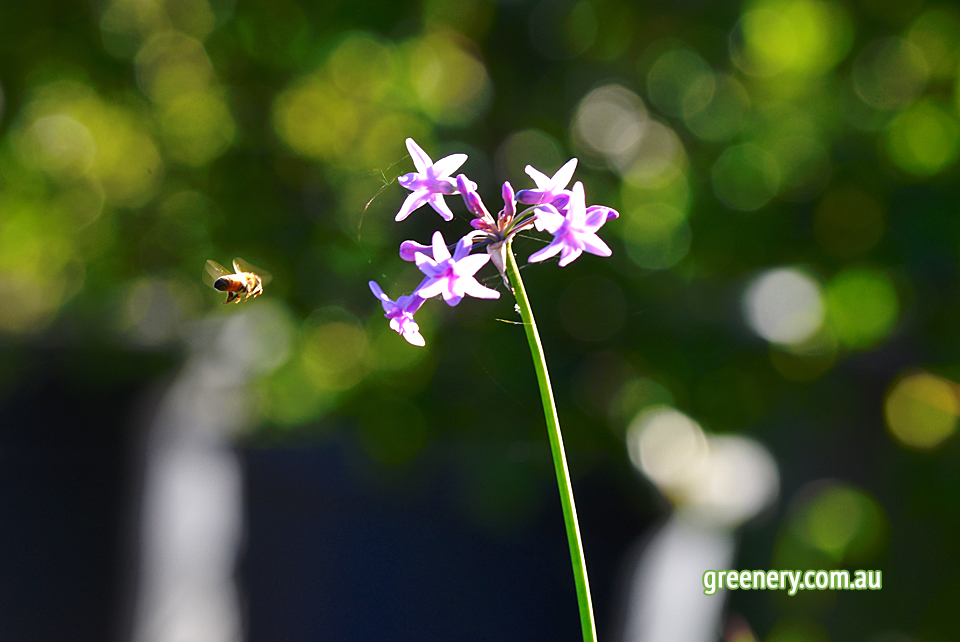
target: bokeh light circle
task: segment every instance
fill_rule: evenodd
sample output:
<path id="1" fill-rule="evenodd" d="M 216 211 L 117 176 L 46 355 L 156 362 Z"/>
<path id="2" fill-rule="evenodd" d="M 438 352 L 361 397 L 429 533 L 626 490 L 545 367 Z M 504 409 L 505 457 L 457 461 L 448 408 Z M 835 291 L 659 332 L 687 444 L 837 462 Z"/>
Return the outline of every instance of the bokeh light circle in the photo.
<path id="1" fill-rule="evenodd" d="M 797 76 L 819 76 L 830 70 L 849 52 L 853 39 L 854 25 L 847 11 L 837 3 L 826 0 L 757 0 L 746 3 L 741 20 L 731 35 L 731 57 L 740 69 L 749 75 L 770 76 L 787 73 Z"/>
<path id="2" fill-rule="evenodd" d="M 537 129 L 527 129 L 509 134 L 496 150 L 494 161 L 499 179 L 512 181 L 514 189 L 520 189 L 531 180 L 525 173 L 525 166 L 530 165 L 552 176 L 552 171 L 560 167 L 567 159 L 563 157 L 563 151 L 558 141 L 547 133 Z"/>
<path id="3" fill-rule="evenodd" d="M 654 62 L 647 74 L 647 89 L 650 100 L 662 113 L 672 116 L 680 116 L 686 113 L 695 113 L 705 107 L 712 99 L 716 85 L 715 73 L 699 54 L 684 48 L 677 48 L 666 52 Z"/>
<path id="4" fill-rule="evenodd" d="M 697 103 L 697 109 L 690 109 L 688 101 L 683 104 L 683 119 L 688 129 L 700 139 L 713 142 L 727 141 L 744 127 L 751 104 L 749 94 L 739 80 L 728 74 L 717 74 L 714 80 L 713 88 L 708 101 L 702 105 Z"/>
<path id="5" fill-rule="evenodd" d="M 624 168 L 634 159 L 644 136 L 647 122 L 647 112 L 643 101 L 634 93 L 620 85 L 607 85 L 593 90 L 583 98 L 577 108 L 572 125 L 574 143 L 591 157 L 603 159 L 615 168 Z"/>
<path id="6" fill-rule="evenodd" d="M 731 209 L 746 211 L 757 210 L 771 200 L 779 189 L 781 173 L 775 157 L 758 145 L 751 143 L 744 143 L 728 147 L 715 162 L 712 168 L 712 180 L 714 192 L 718 199 Z"/>
<path id="7" fill-rule="evenodd" d="M 666 406 L 655 406 L 641 412 L 633 421 L 627 431 L 628 452 L 632 463 L 663 490 L 679 489 L 690 482 L 690 478 L 698 476 L 706 462 L 708 451 L 706 436 L 698 424 L 684 413 Z"/>
<path id="8" fill-rule="evenodd" d="M 831 480 L 822 480 L 810 484 L 799 492 L 800 499 L 791 511 L 789 519 L 790 533 L 808 550 L 812 549 L 836 564 L 845 564 L 868 561 L 874 558 L 887 542 L 888 519 L 883 508 L 871 495 L 848 483 Z"/>
<path id="9" fill-rule="evenodd" d="M 421 107 L 426 116 L 437 124 L 449 126 L 466 126 L 480 116 L 490 104 L 493 88 L 486 67 L 458 34 L 438 32 L 410 42 L 405 48 L 405 65 Z"/>
<path id="10" fill-rule="evenodd" d="M 960 154 L 960 123 L 954 115 L 930 100 L 921 100 L 912 105 L 899 114 L 888 126 L 886 145 L 886 150 L 891 161 L 902 170 L 915 176 L 924 177 L 936 174 L 955 162 Z"/>
<path id="11" fill-rule="evenodd" d="M 801 344 L 806 341 L 818 331 L 823 323 L 825 310 L 822 294 L 818 282 L 800 269 L 786 267 L 769 270 L 758 277 L 748 286 L 743 295 L 743 309 L 749 326 L 760 336 L 773 343 L 790 345 Z"/>
<path id="12" fill-rule="evenodd" d="M 899 314 L 899 302 L 896 290 L 891 278 L 881 270 L 865 267 L 853 267 L 840 272 L 827 284 L 825 297 L 828 321 L 841 344 L 853 349 L 869 349 L 886 338 L 892 332 Z"/>
<path id="13" fill-rule="evenodd" d="M 884 414 L 888 430 L 897 442 L 910 448 L 925 450 L 935 448 L 956 432 L 960 413 L 960 386 L 944 378 L 925 372 L 914 372 L 900 378 L 891 385 L 884 402 Z"/>
<path id="14" fill-rule="evenodd" d="M 652 202 L 624 209 L 622 213 L 624 222 L 622 231 L 628 257 L 638 266 L 646 269 L 659 270 L 670 268 L 680 262 L 687 254 L 690 248 L 692 232 L 684 211 L 665 202 Z"/>
<path id="15" fill-rule="evenodd" d="M 873 40 L 858 54 L 853 63 L 852 78 L 856 93 L 864 103 L 878 110 L 898 110 L 910 104 L 925 88 L 929 74 L 929 68 L 920 49 L 910 41 L 897 37 L 887 37 Z"/>

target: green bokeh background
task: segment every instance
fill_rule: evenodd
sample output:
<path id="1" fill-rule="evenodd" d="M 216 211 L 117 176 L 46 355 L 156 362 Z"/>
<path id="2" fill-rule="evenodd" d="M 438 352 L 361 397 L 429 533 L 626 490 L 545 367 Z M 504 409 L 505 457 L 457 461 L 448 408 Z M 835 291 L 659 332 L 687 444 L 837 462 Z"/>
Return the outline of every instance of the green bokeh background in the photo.
<path id="1" fill-rule="evenodd" d="M 739 568 L 882 568 L 882 592 L 823 593 L 796 600 L 772 593 L 735 594 L 730 604 L 763 640 L 948 640 L 957 632 L 960 446 L 954 433 L 960 408 L 960 308 L 957 297 L 960 238 L 960 13 L 949 4 L 920 0 L 757 0 L 749 3 L 592 1 L 296 2 L 289 0 L 99 0 L 92 2 L 4 2 L 0 10 L 0 397 L 10 403 L 54 368 L 88 399 L 113 399 L 131 381 L 161 381 L 175 373 L 185 351 L 182 329 L 205 317 L 239 313 L 201 283 L 204 262 L 241 256 L 274 275 L 263 297 L 244 306 L 269 306 L 291 338 L 289 356 L 252 385 L 245 445 L 257 448 L 355 438 L 378 477 L 404 479 L 429 453 L 446 452 L 461 470 L 463 514 L 492 532 L 521 528 L 553 482 L 535 379 L 511 300 L 465 301 L 454 309 L 430 300 L 418 315 L 428 346 L 415 349 L 391 332 L 366 284 L 373 278 L 394 298 L 415 288 L 419 273 L 396 255 L 401 240 L 426 241 L 438 226 L 450 241 L 467 230 L 462 202 L 448 225 L 425 207 L 400 224 L 392 220 L 405 195 L 394 179 L 412 169 L 403 140 L 412 136 L 434 159 L 466 151 L 465 171 L 495 212 L 502 180 L 528 188 L 527 162 L 550 174 L 574 155 L 589 200 L 621 211 L 600 233 L 614 250 L 610 259 L 585 255 L 563 270 L 550 261 L 523 269 L 551 368 L 574 481 L 602 471 L 640 499 L 623 513 L 653 517 L 663 506 L 626 456 L 625 433 L 635 415 L 652 404 L 672 404 L 712 432 L 747 434 L 768 446 L 781 467 L 783 500 L 768 520 L 743 532 Z M 772 344 L 752 330 L 743 309 L 744 291 L 766 270 L 792 268 L 818 288 L 823 313 L 810 336 Z M 522 237 L 515 243 L 522 263 L 544 240 Z M 488 267 L 484 282 L 504 289 Z"/>

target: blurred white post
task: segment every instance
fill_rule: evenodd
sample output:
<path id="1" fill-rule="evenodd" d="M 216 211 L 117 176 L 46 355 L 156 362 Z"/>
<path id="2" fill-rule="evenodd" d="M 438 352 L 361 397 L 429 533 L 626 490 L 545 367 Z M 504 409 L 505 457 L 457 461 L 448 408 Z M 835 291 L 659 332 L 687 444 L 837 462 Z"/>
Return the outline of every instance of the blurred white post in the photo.
<path id="1" fill-rule="evenodd" d="M 721 638 L 722 618 L 726 588 L 709 595 L 704 594 L 703 575 L 706 570 L 734 569 L 736 546 L 736 529 L 775 501 L 779 492 L 779 475 L 775 461 L 767 450 L 753 440 L 738 436 L 709 436 L 689 417 L 671 408 L 659 407 L 642 412 L 628 430 L 628 444 L 631 460 L 675 506 L 674 513 L 650 540 L 633 570 L 627 598 L 627 609 L 623 633 L 623 642 L 715 642 Z"/>
<path id="2" fill-rule="evenodd" d="M 702 577 L 705 570 L 729 569 L 733 563 L 736 545 L 732 532 L 718 529 L 686 519 L 681 515 L 674 514 L 660 529 L 649 542 L 634 571 L 629 589 L 629 607 L 623 640 L 634 642 L 670 641 L 683 642 L 714 642 L 719 639 L 725 591 L 718 591 L 712 595 L 705 595 L 702 586 Z"/>
<path id="3" fill-rule="evenodd" d="M 243 477 L 240 461 L 232 447 L 232 439 L 249 420 L 249 382 L 254 375 L 274 368 L 286 358 L 289 336 L 281 310 L 264 302 L 224 317 L 209 319 L 185 331 L 189 352 L 187 362 L 168 390 L 151 425 L 147 445 L 140 531 L 140 570 L 133 633 L 134 642 L 239 642 L 243 636 L 240 602 L 234 574 L 243 534 Z"/>

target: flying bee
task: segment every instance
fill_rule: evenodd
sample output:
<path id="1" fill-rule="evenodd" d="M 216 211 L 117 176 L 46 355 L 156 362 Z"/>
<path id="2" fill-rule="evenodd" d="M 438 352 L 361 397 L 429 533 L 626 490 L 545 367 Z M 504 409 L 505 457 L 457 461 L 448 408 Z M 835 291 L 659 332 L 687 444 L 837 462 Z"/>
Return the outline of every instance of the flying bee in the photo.
<path id="1" fill-rule="evenodd" d="M 246 299 L 260 295 L 263 291 L 263 285 L 269 282 L 272 277 L 266 272 L 253 266 L 238 257 L 233 260 L 234 273 L 211 259 L 206 262 L 204 277 L 204 281 L 207 285 L 220 292 L 227 292 L 228 295 L 224 303 L 234 302 L 239 303 L 242 295 Z"/>

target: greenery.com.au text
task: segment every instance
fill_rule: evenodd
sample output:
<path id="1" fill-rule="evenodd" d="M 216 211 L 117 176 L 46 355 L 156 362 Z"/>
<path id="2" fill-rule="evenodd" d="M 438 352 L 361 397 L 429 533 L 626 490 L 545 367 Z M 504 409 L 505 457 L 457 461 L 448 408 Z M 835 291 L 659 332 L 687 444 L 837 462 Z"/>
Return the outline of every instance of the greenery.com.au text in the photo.
<path id="1" fill-rule="evenodd" d="M 881 570 L 857 570 L 852 573 L 847 570 L 809 570 L 805 571 L 777 570 L 764 571 L 760 570 L 706 570 L 703 575 L 704 594 L 711 595 L 725 588 L 732 590 L 786 590 L 791 597 L 801 590 L 878 590 L 882 588 Z"/>

